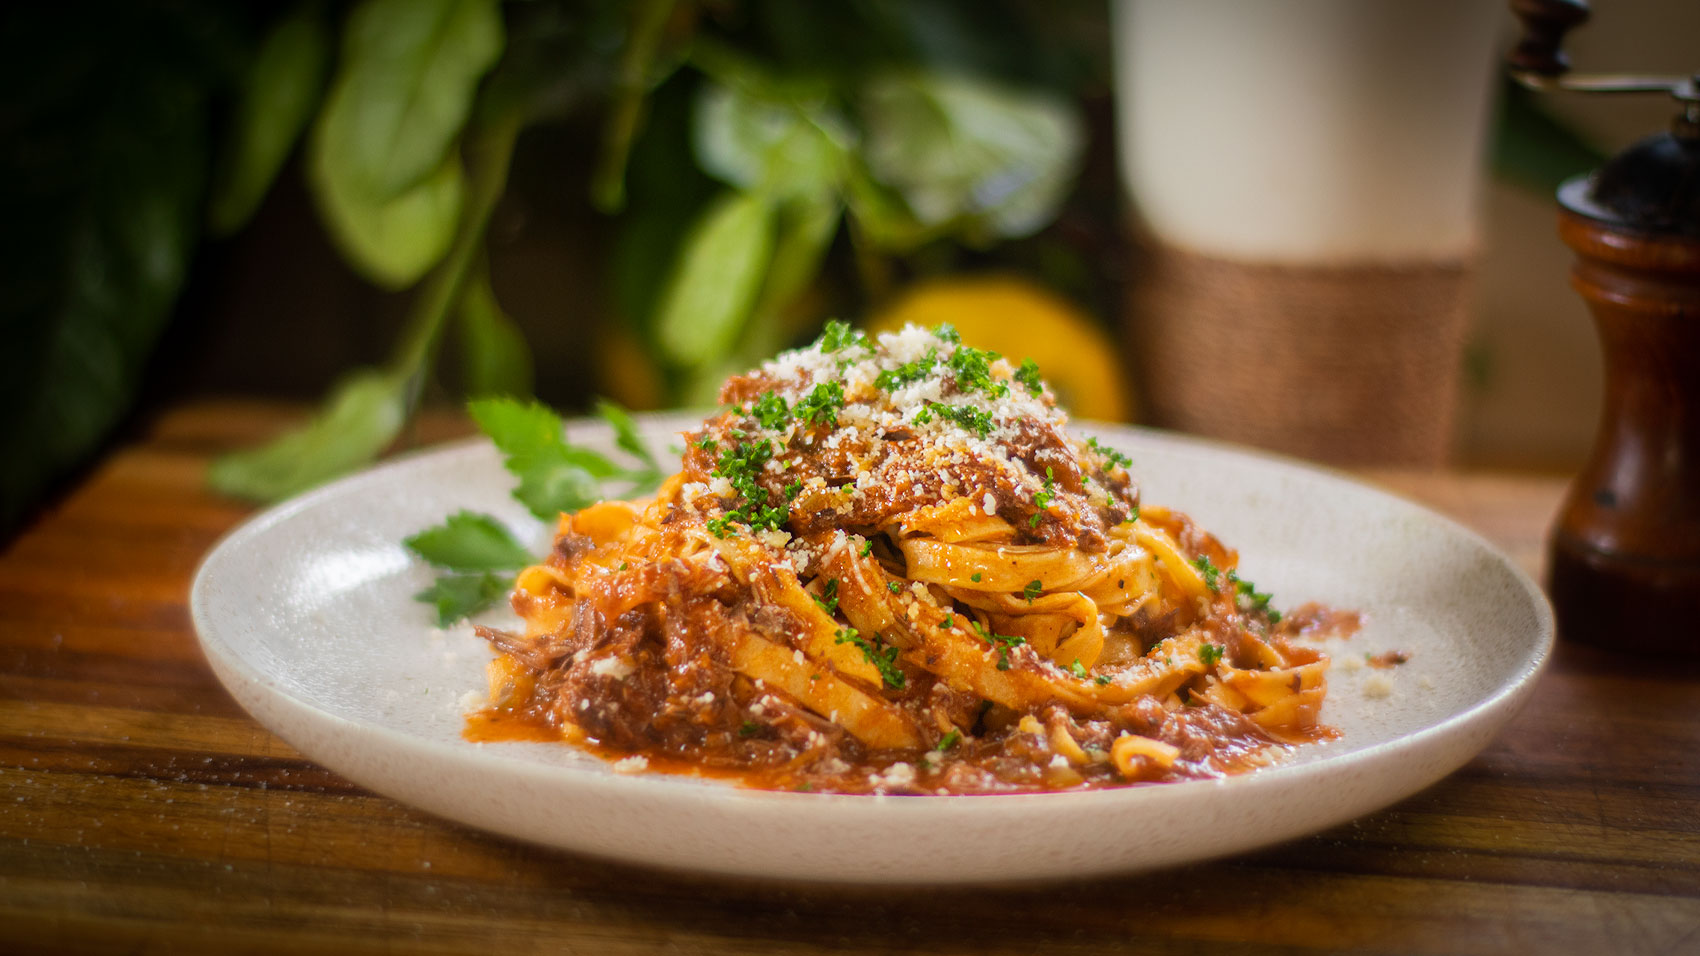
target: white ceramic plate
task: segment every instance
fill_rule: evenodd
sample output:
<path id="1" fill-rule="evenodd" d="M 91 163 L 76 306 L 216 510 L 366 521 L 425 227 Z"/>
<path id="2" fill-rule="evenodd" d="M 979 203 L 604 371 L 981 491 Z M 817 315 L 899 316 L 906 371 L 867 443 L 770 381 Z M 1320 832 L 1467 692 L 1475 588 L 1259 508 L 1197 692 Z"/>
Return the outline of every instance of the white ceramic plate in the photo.
<path id="1" fill-rule="evenodd" d="M 1241 572 L 1287 608 L 1311 599 L 1365 613 L 1363 632 L 1338 646 L 1323 720 L 1343 731 L 1340 740 L 1305 748 L 1277 766 L 1229 779 L 1074 793 L 951 797 L 834 795 L 764 792 L 681 776 L 613 773 L 608 764 L 556 743 L 470 743 L 462 739 L 464 697 L 482 690 L 488 652 L 466 627 L 437 631 L 429 608 L 411 599 L 432 576 L 399 542 L 461 507 L 489 511 L 542 548 L 550 532 L 508 496 L 512 483 L 488 443 L 466 443 L 408 457 L 324 487 L 259 515 L 226 537 L 204 560 L 190 599 L 203 649 L 222 682 L 253 716 L 311 758 L 364 786 L 464 824 L 566 849 L 640 864 L 765 877 L 850 882 L 973 882 L 1070 877 L 1149 868 L 1238 852 L 1303 835 L 1385 806 L 1434 782 L 1475 755 L 1522 704 L 1549 651 L 1554 633 L 1549 606 L 1532 581 L 1474 533 L 1415 505 L 1323 471 L 1242 450 L 1142 430 L 1086 425 L 1085 430 L 1133 456 L 1144 500 L 1183 509 L 1241 553 Z M 690 421 L 675 417 L 643 421 L 656 448 L 671 446 Z M 1390 648 L 1411 653 L 1410 662 L 1390 672 L 1344 666 Z M 573 440 L 606 447 L 607 434 L 593 423 L 572 425 Z"/>

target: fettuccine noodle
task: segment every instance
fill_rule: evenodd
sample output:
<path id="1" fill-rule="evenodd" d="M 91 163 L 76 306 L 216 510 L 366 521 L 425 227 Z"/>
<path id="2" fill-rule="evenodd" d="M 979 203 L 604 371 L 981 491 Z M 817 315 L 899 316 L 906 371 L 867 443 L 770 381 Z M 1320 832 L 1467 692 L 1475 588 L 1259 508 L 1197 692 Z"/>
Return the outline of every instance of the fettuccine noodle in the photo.
<path id="1" fill-rule="evenodd" d="M 512 603 L 525 622 L 519 634 L 482 629 L 496 648 L 486 720 L 521 721 L 617 759 L 616 768 L 714 772 L 768 788 L 849 791 L 976 793 L 1116 785 L 1218 775 L 1256 767 L 1289 745 L 1327 734 L 1318 723 L 1328 659 L 1284 629 L 1267 596 L 1237 576 L 1237 555 L 1178 513 L 1142 505 L 1123 454 L 1067 434 L 1067 418 L 1034 369 L 961 344 L 949 329 L 909 329 L 870 340 L 835 324 L 822 339 L 726 383 L 722 411 L 688 434 L 681 468 L 650 501 L 608 501 L 562 517 L 552 555 L 519 576 Z"/>

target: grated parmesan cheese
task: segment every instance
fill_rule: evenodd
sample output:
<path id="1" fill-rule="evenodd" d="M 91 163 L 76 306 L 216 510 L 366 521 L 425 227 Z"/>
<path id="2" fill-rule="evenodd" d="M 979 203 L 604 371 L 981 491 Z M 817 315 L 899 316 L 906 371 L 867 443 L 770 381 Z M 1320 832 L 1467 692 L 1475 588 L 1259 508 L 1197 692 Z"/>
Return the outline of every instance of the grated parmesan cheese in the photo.
<path id="1" fill-rule="evenodd" d="M 635 671 L 635 666 L 630 662 L 614 656 L 599 658 L 591 664 L 589 669 L 592 674 L 599 676 L 609 677 L 615 680 L 623 680 Z"/>

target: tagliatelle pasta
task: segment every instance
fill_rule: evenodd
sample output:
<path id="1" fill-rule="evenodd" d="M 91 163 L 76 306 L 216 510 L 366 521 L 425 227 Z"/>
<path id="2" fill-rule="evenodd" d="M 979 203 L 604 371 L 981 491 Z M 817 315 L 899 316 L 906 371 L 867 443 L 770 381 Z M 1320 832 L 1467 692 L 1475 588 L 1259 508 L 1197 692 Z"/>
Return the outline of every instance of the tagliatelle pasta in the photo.
<path id="1" fill-rule="evenodd" d="M 688 434 L 681 468 L 650 501 L 607 501 L 561 517 L 553 553 L 518 577 L 512 605 L 525 622 L 519 633 L 480 628 L 498 653 L 490 669 L 490 707 L 472 717 L 471 734 L 488 738 L 528 731 L 562 738 L 618 760 L 616 768 L 711 772 L 763 787 L 847 792 L 980 793 L 1107 786 L 1221 775 L 1261 765 L 1281 748 L 1328 734 L 1318 722 L 1328 664 L 1237 571 L 1237 555 L 1179 513 L 1143 505 L 1122 453 L 1069 435 L 1066 417 L 1034 368 L 962 344 L 950 329 L 907 329 L 871 340 L 835 323 L 820 340 L 726 383 L 722 411 Z"/>

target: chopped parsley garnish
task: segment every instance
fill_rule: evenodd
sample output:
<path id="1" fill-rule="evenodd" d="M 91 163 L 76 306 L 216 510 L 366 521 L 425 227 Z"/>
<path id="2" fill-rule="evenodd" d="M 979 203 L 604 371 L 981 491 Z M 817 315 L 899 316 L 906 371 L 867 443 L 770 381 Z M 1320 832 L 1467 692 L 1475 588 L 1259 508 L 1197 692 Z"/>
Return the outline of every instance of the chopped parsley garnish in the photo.
<path id="1" fill-rule="evenodd" d="M 1010 392 L 1007 385 L 991 378 L 990 363 L 998 358 L 999 354 L 967 346 L 959 346 L 950 356 L 946 363 L 954 374 L 957 388 L 965 393 L 983 391 L 994 397 L 1004 397 Z"/>
<path id="2" fill-rule="evenodd" d="M 1042 580 L 1036 579 L 1027 583 L 1024 587 L 1022 593 L 1026 600 L 1030 605 L 1043 590 Z"/>
<path id="3" fill-rule="evenodd" d="M 1077 657 L 1069 667 L 1069 672 L 1074 676 L 1080 679 L 1085 679 L 1089 676 L 1087 670 L 1081 663 Z"/>
<path id="4" fill-rule="evenodd" d="M 1016 381 L 1025 386 L 1032 396 L 1039 396 L 1043 390 L 1039 367 L 1033 359 L 1027 357 L 1021 364 L 1014 374 Z"/>
<path id="5" fill-rule="evenodd" d="M 862 637 L 855 628 L 844 628 L 838 632 L 835 643 L 849 643 L 860 649 L 866 661 L 877 670 L 885 684 L 898 690 L 905 686 L 906 675 L 895 663 L 900 650 L 897 646 L 883 647 L 879 644 L 880 638 L 876 633 L 874 643 Z"/>
<path id="6" fill-rule="evenodd" d="M 946 751 L 955 746 L 961 739 L 960 729 L 952 728 L 949 732 L 942 737 L 934 750 L 941 752 Z"/>
<path id="7" fill-rule="evenodd" d="M 697 448 L 713 452 L 719 446 L 717 440 L 710 436 L 705 435 L 694 443 Z"/>
<path id="8" fill-rule="evenodd" d="M 939 629 L 944 630 L 951 630 L 954 626 L 954 619 L 953 615 L 947 614 L 939 625 Z"/>
<path id="9" fill-rule="evenodd" d="M 870 554 L 873 546 L 873 542 L 872 539 L 864 539 L 863 544 L 860 550 L 860 556 L 866 557 Z"/>
<path id="10" fill-rule="evenodd" d="M 791 420 L 791 412 L 785 399 L 773 391 L 763 393 L 752 406 L 751 413 L 764 428 L 775 430 L 781 429 Z"/>
<path id="11" fill-rule="evenodd" d="M 892 580 L 888 582 L 887 587 L 890 592 L 894 594 L 901 592 L 901 584 L 896 580 Z"/>
<path id="12" fill-rule="evenodd" d="M 1126 468 L 1131 467 L 1132 461 L 1130 457 L 1114 449 L 1101 444 L 1096 437 L 1089 437 L 1088 442 L 1089 447 L 1100 455 L 1111 465 Z"/>
<path id="13" fill-rule="evenodd" d="M 1132 506 L 1130 513 L 1126 519 L 1124 519 L 1124 523 L 1133 523 L 1138 521 L 1140 516 L 1140 507 L 1136 504 Z"/>
<path id="14" fill-rule="evenodd" d="M 1271 606 L 1272 594 L 1258 591 L 1251 582 L 1240 579 L 1234 571 L 1228 571 L 1228 579 L 1236 587 L 1236 603 L 1243 612 L 1264 612 L 1271 624 L 1278 623 L 1282 616 L 1280 611 Z"/>
<path id="15" fill-rule="evenodd" d="M 1030 527 L 1037 528 L 1043 512 L 1055 498 L 1054 479 L 1054 471 L 1051 466 L 1047 466 L 1043 490 L 1034 495 L 1034 505 L 1038 510 L 1030 518 Z"/>
<path id="16" fill-rule="evenodd" d="M 1112 679 L 1109 675 L 1099 675 L 1094 678 L 1095 683 L 1100 686 L 1102 686 L 1110 684 Z"/>
<path id="17" fill-rule="evenodd" d="M 762 442 L 739 442 L 735 448 L 723 452 L 712 475 L 726 478 L 743 501 L 739 506 L 721 516 L 707 522 L 708 529 L 719 538 L 728 537 L 733 522 L 745 524 L 753 530 L 777 530 L 789 517 L 789 503 L 802 489 L 801 483 L 794 481 L 787 485 L 778 504 L 772 503 L 769 493 L 756 480 L 774 454 L 774 443 Z"/>
<path id="18" fill-rule="evenodd" d="M 946 323 L 941 323 L 932 330 L 932 334 L 937 338 L 947 343 L 954 344 L 960 344 L 960 335 L 953 325 Z"/>
<path id="19" fill-rule="evenodd" d="M 930 351 L 926 356 L 903 364 L 895 368 L 882 371 L 877 377 L 875 383 L 878 388 L 888 391 L 892 391 L 925 378 L 931 373 L 936 363 L 936 352 Z"/>
<path id="20" fill-rule="evenodd" d="M 799 400 L 795 408 L 796 418 L 813 425 L 827 424 L 836 429 L 838 422 L 836 413 L 844 407 L 845 401 L 842 385 L 835 381 L 817 384 L 808 395 Z"/>
<path id="21" fill-rule="evenodd" d="M 748 738 L 756 735 L 761 729 L 760 725 L 751 721 L 744 721 L 741 725 L 738 732 L 739 736 L 743 738 Z"/>
<path id="22" fill-rule="evenodd" d="M 865 333 L 852 330 L 849 324 L 840 320 L 831 320 L 826 323 L 824 331 L 819 341 L 819 346 L 822 352 L 827 353 L 837 352 L 847 347 L 855 347 L 870 348 L 869 342 Z"/>
<path id="23" fill-rule="evenodd" d="M 1202 572 L 1207 586 L 1212 592 L 1219 592 L 1219 580 L 1220 570 L 1216 568 L 1208 555 L 1200 555 L 1193 560 L 1193 564 Z"/>
<path id="24" fill-rule="evenodd" d="M 988 437 L 993 427 L 991 413 L 969 406 L 953 406 L 930 401 L 912 420 L 919 424 L 928 424 L 935 414 L 946 420 L 954 423 L 965 430 L 976 432 L 981 439 Z"/>
<path id="25" fill-rule="evenodd" d="M 831 578 L 823 589 L 822 596 L 814 598 L 815 602 L 828 614 L 835 614 L 838 606 L 837 590 L 839 582 L 837 578 Z"/>
<path id="26" fill-rule="evenodd" d="M 983 576 L 981 572 L 975 572 L 971 575 L 970 580 L 975 583 L 981 582 Z"/>
<path id="27" fill-rule="evenodd" d="M 1008 670 L 1010 666 L 1009 653 L 1012 648 L 1026 643 L 1025 639 L 1017 636 L 999 635 L 989 631 L 976 620 L 972 620 L 971 625 L 974 633 L 981 639 L 997 649 L 999 657 L 997 670 Z"/>
<path id="28" fill-rule="evenodd" d="M 1207 667 L 1214 667 L 1222 658 L 1224 647 L 1214 644 L 1207 643 L 1200 645 L 1197 658 Z"/>

